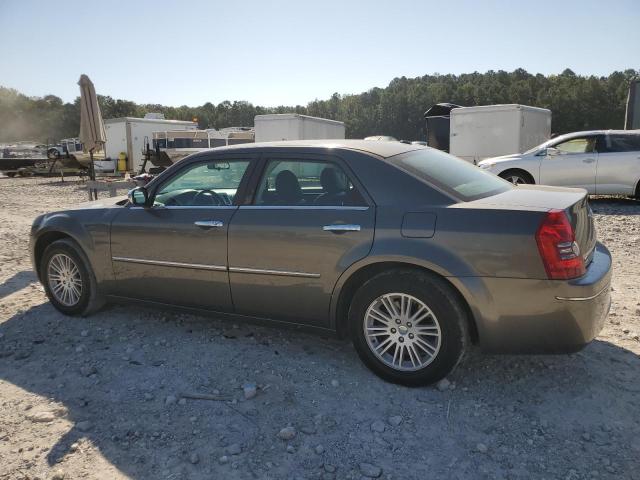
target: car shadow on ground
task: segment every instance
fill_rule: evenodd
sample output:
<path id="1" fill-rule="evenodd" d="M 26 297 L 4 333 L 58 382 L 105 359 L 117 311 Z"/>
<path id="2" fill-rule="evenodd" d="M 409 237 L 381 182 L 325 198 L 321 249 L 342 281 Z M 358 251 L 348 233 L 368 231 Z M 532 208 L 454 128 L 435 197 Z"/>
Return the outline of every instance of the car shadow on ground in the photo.
<path id="1" fill-rule="evenodd" d="M 626 197 L 594 196 L 596 197 L 590 197 L 589 202 L 594 213 L 605 215 L 640 215 L 640 200 Z"/>
<path id="2" fill-rule="evenodd" d="M 396 465 L 397 479 L 438 472 L 447 477 L 452 459 L 458 459 L 457 473 L 474 476 L 479 462 L 469 451 L 478 441 L 493 445 L 498 442 L 545 456 L 548 448 L 574 448 L 573 442 L 589 428 L 592 442 L 581 447 L 588 456 L 591 450 L 605 452 L 636 440 L 638 425 L 624 418 L 637 409 L 640 395 L 640 358 L 631 351 L 598 340 L 578 354 L 547 356 L 490 356 L 473 352 L 450 378 L 453 383 L 447 388 L 429 387 L 414 389 L 384 383 L 366 370 L 346 341 L 300 332 L 130 306 L 111 307 L 88 318 L 64 318 L 46 302 L 0 324 L 0 379 L 66 409 L 64 416 L 73 425 L 61 436 L 45 436 L 50 424 L 32 424 L 49 443 L 45 454 L 49 466 L 72 464 L 75 444 L 88 440 L 115 468 L 132 478 L 232 478 L 289 478 L 289 472 L 307 472 L 317 444 L 325 445 L 324 461 L 343 466 L 343 474 L 374 455 L 392 455 L 382 442 L 367 442 L 372 421 L 402 415 L 404 423 L 390 434 L 394 442 L 428 445 L 436 442 L 442 449 L 427 449 L 423 467 Z M 30 424 L 28 405 L 32 400 L 10 404 L 16 431 Z M 302 433 L 287 443 L 277 439 L 278 430 L 291 423 Z M 536 429 L 543 440 L 530 445 L 512 432 Z M 245 382 L 257 383 L 257 397 L 245 401 L 241 385 Z M 242 453 L 232 455 L 229 465 L 218 460 L 237 444 Z M 194 393 L 212 395 L 209 400 L 181 399 Z M 617 464 L 617 472 L 630 471 L 631 465 Z M 502 466 L 497 446 L 494 461 Z M 285 450 L 290 443 L 294 453 Z"/>
<path id="3" fill-rule="evenodd" d="M 17 273 L 0 284 L 0 299 L 18 291 L 29 285 L 38 281 L 36 274 L 33 270 L 24 270 Z"/>

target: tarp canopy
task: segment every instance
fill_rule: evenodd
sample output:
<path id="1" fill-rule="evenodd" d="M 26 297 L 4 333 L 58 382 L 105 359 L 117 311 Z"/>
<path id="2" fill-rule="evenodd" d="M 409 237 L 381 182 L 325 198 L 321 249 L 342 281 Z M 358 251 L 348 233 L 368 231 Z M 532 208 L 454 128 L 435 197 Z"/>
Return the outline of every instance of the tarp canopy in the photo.
<path id="1" fill-rule="evenodd" d="M 106 134 L 104 125 L 94 86 L 88 76 L 83 74 L 78 83 L 81 95 L 80 106 L 81 117 L 80 118 L 80 132 L 79 137 L 84 146 L 84 150 L 88 152 L 94 152 L 102 149 L 106 141 Z"/>

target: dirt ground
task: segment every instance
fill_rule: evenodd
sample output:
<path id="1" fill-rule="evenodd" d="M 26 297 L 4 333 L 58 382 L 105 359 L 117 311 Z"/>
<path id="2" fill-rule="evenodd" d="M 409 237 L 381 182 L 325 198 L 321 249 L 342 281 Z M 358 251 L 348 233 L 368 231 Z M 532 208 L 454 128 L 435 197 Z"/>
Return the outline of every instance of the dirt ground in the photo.
<path id="1" fill-rule="evenodd" d="M 0 179 L 0 479 L 121 479 L 354 479 L 359 478 L 438 479 L 640 479 L 640 202 L 624 199 L 592 199 L 600 238 L 614 255 L 613 308 L 599 338 L 578 354 L 551 356 L 490 356 L 473 352 L 449 379 L 436 387 L 410 389 L 384 383 L 365 369 L 347 342 L 305 333 L 130 306 L 111 306 L 88 318 L 65 318 L 50 306 L 31 269 L 27 248 L 30 224 L 35 215 L 86 200 L 86 194 L 76 182 L 47 179 Z"/>

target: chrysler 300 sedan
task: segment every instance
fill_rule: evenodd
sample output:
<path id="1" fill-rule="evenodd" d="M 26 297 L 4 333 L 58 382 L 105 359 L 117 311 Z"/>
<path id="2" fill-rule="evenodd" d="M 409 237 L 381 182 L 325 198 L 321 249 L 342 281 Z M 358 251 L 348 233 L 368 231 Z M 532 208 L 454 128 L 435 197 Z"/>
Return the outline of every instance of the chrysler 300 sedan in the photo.
<path id="1" fill-rule="evenodd" d="M 31 232 L 31 251 L 35 269 L 53 306 L 67 315 L 86 315 L 110 300 L 135 300 L 249 318 L 287 322 L 349 336 L 363 362 L 383 379 L 407 385 L 424 385 L 448 375 L 473 343 L 490 352 L 566 352 L 579 350 L 599 333 L 610 304 L 611 254 L 597 240 L 585 190 L 512 184 L 438 150 L 397 142 L 339 140 L 266 143 L 220 148 L 192 155 L 170 167 L 147 185 L 131 191 L 127 199 L 93 203 L 36 217 Z"/>

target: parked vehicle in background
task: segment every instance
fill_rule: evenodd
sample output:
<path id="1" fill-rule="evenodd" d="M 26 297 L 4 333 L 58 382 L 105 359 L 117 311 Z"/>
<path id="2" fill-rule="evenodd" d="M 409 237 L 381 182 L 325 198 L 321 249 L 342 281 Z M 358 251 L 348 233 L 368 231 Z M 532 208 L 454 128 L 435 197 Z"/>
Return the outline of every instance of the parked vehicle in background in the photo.
<path id="1" fill-rule="evenodd" d="M 550 138 L 551 132 L 551 110 L 514 104 L 455 108 L 450 111 L 450 133 L 449 152 L 453 155 L 475 164 L 486 158 L 524 152 Z"/>
<path id="2" fill-rule="evenodd" d="M 566 352 L 579 350 L 599 333 L 610 306 L 611 256 L 598 241 L 584 190 L 513 185 L 441 151 L 400 142 L 328 140 L 237 145 L 195 154 L 173 165 L 145 186 L 130 191 L 128 199 L 103 200 L 35 218 L 31 231 L 31 252 L 34 267 L 52 304 L 65 315 L 89 314 L 109 299 L 131 299 L 263 319 L 290 322 L 350 336 L 363 362 L 385 380 L 414 386 L 438 381 L 454 368 L 472 342 L 491 352 Z"/>
<path id="3" fill-rule="evenodd" d="M 147 143 L 152 149 L 153 133 L 160 131 L 188 131 L 197 130 L 198 126 L 197 122 L 190 121 L 166 120 L 163 116 L 156 114 L 148 114 L 143 118 L 125 117 L 108 119 L 104 120 L 106 136 L 105 154 L 107 158 L 117 159 L 123 151 L 126 155 L 128 171 L 140 172 L 145 160 Z"/>
<path id="4" fill-rule="evenodd" d="M 493 158 L 480 162 L 479 167 L 495 174 L 515 184 L 541 184 L 584 188 L 591 194 L 616 194 L 640 197 L 640 130 L 599 130 L 572 133 L 556 137 L 524 153 Z"/>

